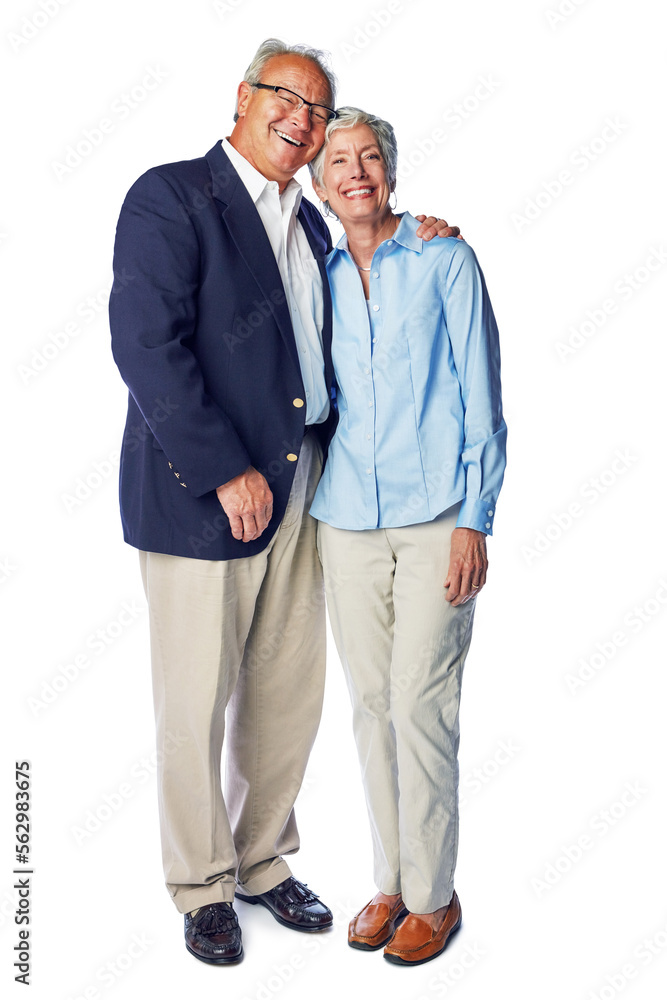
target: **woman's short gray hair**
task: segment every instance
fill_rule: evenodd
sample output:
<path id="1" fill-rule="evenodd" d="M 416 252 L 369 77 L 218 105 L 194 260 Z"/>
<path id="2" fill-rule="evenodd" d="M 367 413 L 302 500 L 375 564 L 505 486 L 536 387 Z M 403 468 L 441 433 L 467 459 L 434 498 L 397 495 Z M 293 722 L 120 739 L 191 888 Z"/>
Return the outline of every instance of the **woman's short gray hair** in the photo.
<path id="1" fill-rule="evenodd" d="M 391 124 L 380 118 L 355 107 L 348 106 L 337 109 L 337 118 L 330 121 L 326 129 L 324 143 L 319 153 L 308 165 L 311 175 L 319 187 L 323 187 L 323 174 L 325 154 L 328 145 L 334 132 L 342 128 L 350 128 L 360 125 L 366 125 L 370 128 L 374 135 L 385 163 L 388 186 L 392 192 L 395 188 L 397 171 L 397 144 L 395 134 Z M 329 210 L 328 201 L 324 201 L 324 207 Z"/>
<path id="2" fill-rule="evenodd" d="M 275 56 L 284 55 L 293 55 L 308 59 L 315 64 L 327 80 L 330 93 L 330 101 L 331 107 L 335 107 L 337 80 L 329 64 L 330 55 L 325 51 L 302 44 L 290 45 L 277 38 L 268 38 L 261 44 L 246 71 L 244 81 L 251 85 L 259 84 L 266 63 Z M 238 121 L 238 102 L 233 121 Z"/>

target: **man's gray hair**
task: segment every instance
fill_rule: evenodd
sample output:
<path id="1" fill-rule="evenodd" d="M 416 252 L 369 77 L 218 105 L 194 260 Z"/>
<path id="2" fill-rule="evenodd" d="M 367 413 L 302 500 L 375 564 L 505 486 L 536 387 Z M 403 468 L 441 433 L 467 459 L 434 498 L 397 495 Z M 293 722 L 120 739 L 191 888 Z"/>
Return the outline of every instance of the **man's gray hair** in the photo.
<path id="1" fill-rule="evenodd" d="M 302 44 L 290 45 L 276 38 L 268 38 L 260 45 L 244 76 L 244 81 L 251 85 L 259 83 L 265 66 L 269 59 L 281 55 L 292 55 L 301 57 L 309 60 L 317 66 L 327 81 L 330 93 L 330 107 L 335 108 L 337 80 L 329 64 L 330 58 L 328 52 Z M 233 121 L 238 121 L 238 102 Z"/>
<path id="2" fill-rule="evenodd" d="M 322 187 L 325 153 L 334 132 L 342 128 L 350 128 L 360 125 L 366 125 L 370 128 L 374 135 L 385 163 L 388 186 L 392 192 L 395 188 L 397 171 L 397 144 L 394 130 L 390 123 L 378 117 L 351 106 L 346 106 L 337 110 L 337 118 L 330 121 L 326 128 L 324 144 L 318 154 L 308 165 L 311 174 L 318 186 Z M 324 205 L 325 209 L 330 209 L 329 203 L 325 200 Z"/>

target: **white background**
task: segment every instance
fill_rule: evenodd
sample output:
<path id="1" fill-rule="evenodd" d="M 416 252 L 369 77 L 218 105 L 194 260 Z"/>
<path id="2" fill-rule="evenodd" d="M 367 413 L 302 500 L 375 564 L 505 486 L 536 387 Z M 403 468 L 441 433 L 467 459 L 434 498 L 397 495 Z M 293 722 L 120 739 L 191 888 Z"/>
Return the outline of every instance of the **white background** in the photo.
<path id="1" fill-rule="evenodd" d="M 3 982 L 13 977 L 13 761 L 29 758 L 33 775 L 32 998 L 140 997 L 175 993 L 266 1000 L 270 997 L 361 996 L 375 988 L 390 997 L 480 999 L 507 993 L 520 1000 L 662 997 L 667 976 L 664 629 L 667 575 L 664 541 L 664 314 L 659 297 L 665 271 L 663 32 L 652 0 L 581 0 L 561 3 L 413 0 L 318 4 L 233 0 L 71 0 L 66 4 L 23 0 L 2 5 L 3 195 L 0 223 L 3 285 L 1 609 L 3 616 L 2 830 L 0 862 L 0 962 Z M 404 166 L 398 208 L 431 212 L 459 225 L 482 263 L 501 332 L 504 394 L 509 435 L 508 469 L 490 549 L 490 581 L 479 603 L 462 704 L 462 821 L 457 883 L 465 922 L 443 957 L 408 971 L 346 946 L 346 920 L 372 896 L 370 843 L 341 669 L 331 649 L 325 714 L 298 808 L 303 847 L 292 867 L 336 911 L 336 931 L 311 937 L 281 928 L 265 910 L 238 904 L 247 956 L 239 967 L 209 968 L 185 953 L 181 921 L 163 889 L 156 811 L 147 619 L 135 552 L 121 542 L 115 466 L 124 418 L 125 390 L 111 359 L 106 311 L 115 223 L 124 194 L 137 175 L 156 163 L 199 156 L 231 129 L 235 90 L 259 42 L 272 34 L 329 49 L 340 79 L 339 102 L 365 107 L 395 123 Z M 113 126 L 80 162 L 58 176 L 56 165 L 105 117 Z M 154 89 L 124 100 L 152 69 Z M 557 348 L 589 321 L 567 356 Z M 571 680 L 580 671 L 590 678 L 573 689 Z"/>

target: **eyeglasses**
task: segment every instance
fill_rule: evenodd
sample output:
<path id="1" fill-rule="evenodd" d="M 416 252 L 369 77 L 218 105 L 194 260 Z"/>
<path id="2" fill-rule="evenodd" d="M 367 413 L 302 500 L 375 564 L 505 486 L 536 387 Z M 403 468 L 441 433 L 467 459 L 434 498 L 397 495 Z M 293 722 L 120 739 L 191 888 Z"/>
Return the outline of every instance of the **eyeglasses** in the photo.
<path id="1" fill-rule="evenodd" d="M 256 89 L 263 89 L 275 92 L 279 99 L 285 103 L 295 113 L 299 111 L 305 105 L 308 109 L 310 119 L 317 124 L 326 124 L 330 121 L 338 117 L 337 112 L 326 106 L 309 102 L 304 99 L 299 95 L 283 87 L 259 83 L 251 85 Z"/>

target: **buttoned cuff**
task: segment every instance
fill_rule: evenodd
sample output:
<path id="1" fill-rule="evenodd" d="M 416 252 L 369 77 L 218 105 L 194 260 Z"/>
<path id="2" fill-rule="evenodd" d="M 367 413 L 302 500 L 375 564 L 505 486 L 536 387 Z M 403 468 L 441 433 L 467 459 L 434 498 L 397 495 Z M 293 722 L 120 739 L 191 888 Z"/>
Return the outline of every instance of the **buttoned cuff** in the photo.
<path id="1" fill-rule="evenodd" d="M 469 528 L 483 532 L 491 536 L 493 532 L 493 524 L 495 516 L 495 502 L 480 500 L 475 500 L 466 498 L 462 502 L 456 526 Z"/>

